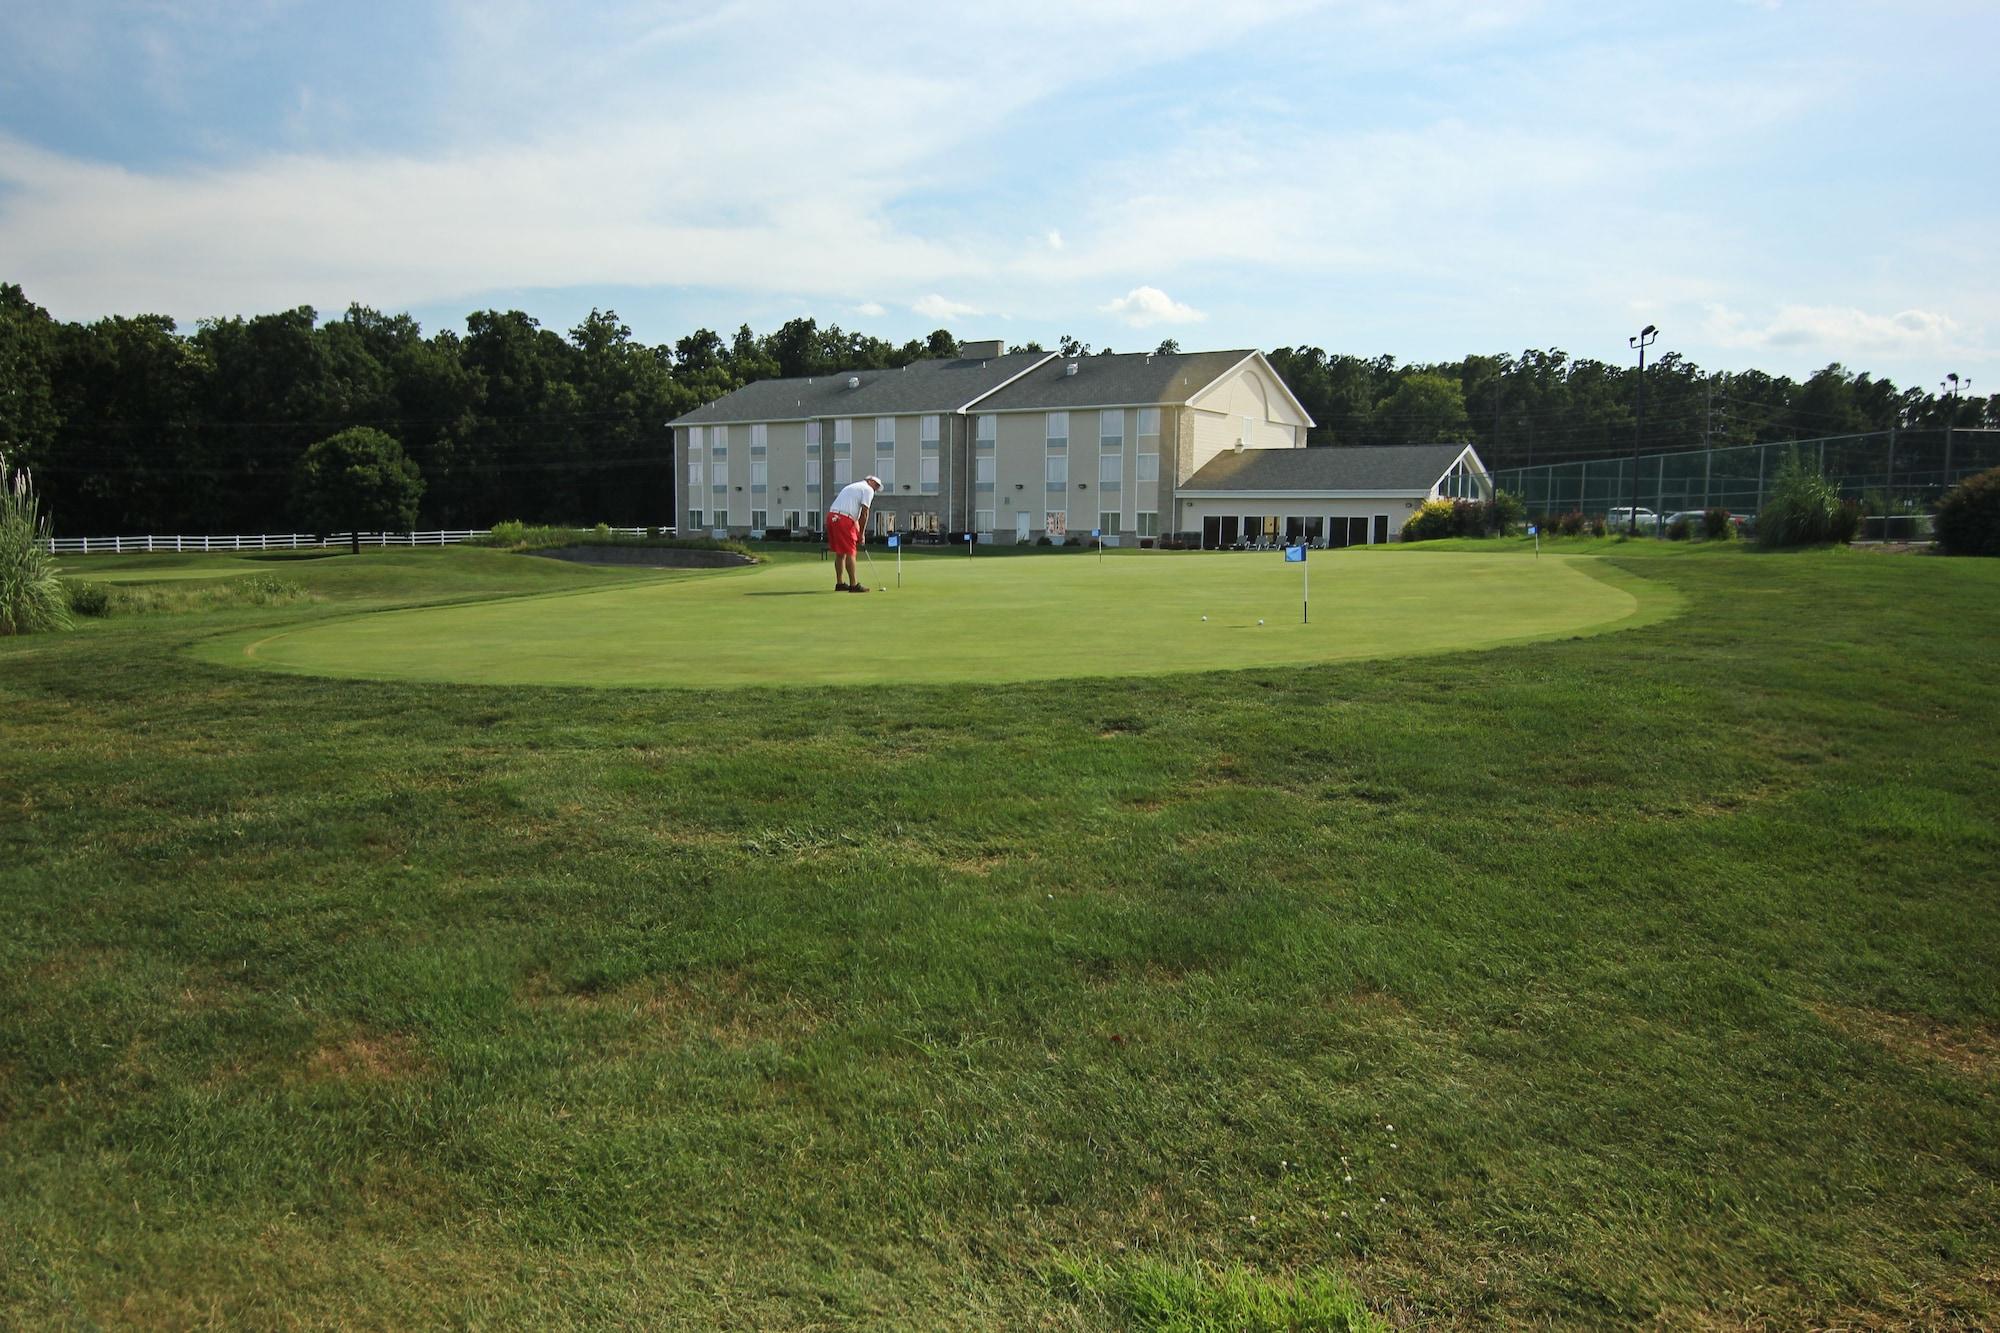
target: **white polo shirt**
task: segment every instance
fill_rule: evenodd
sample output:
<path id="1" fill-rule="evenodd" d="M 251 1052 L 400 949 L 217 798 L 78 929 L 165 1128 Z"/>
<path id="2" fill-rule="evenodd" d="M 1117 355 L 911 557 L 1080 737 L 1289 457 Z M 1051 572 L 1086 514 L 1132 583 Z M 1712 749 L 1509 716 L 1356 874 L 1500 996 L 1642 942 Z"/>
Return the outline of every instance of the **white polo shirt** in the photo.
<path id="1" fill-rule="evenodd" d="M 860 523 L 863 509 L 871 507 L 876 494 L 874 489 L 865 479 L 850 483 L 840 491 L 830 507 L 829 513 L 843 514 Z"/>

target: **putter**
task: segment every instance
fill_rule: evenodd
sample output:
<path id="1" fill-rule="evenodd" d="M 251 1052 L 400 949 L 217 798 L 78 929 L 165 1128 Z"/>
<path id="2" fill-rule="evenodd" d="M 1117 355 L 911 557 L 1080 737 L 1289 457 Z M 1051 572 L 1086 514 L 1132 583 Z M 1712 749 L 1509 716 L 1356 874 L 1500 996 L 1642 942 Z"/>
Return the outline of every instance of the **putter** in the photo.
<path id="1" fill-rule="evenodd" d="M 861 548 L 868 565 L 871 577 L 873 577 L 873 565 L 872 554 L 865 539 L 861 544 Z"/>

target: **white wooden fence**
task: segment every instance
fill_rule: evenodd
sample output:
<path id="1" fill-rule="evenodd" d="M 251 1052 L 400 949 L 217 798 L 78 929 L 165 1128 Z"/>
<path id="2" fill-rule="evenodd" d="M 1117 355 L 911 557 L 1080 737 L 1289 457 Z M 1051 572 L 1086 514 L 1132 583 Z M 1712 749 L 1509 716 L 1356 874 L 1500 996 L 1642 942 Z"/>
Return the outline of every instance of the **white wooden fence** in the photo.
<path id="1" fill-rule="evenodd" d="M 158 535 L 52 538 L 46 543 L 52 554 L 117 554 L 161 552 L 212 552 L 349 547 L 353 542 L 353 533 L 317 534 L 288 533 L 239 535 Z M 379 548 L 453 545 L 490 535 L 487 529 L 394 533 L 360 533 L 359 544 Z M 610 535 L 641 539 L 653 533 L 672 535 L 673 528 L 608 528 Z"/>

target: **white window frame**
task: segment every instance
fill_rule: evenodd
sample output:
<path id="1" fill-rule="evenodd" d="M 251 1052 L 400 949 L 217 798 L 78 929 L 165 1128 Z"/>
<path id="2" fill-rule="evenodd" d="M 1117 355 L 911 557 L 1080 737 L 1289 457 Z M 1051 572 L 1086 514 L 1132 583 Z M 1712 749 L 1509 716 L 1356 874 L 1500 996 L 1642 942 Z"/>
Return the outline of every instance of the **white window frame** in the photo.
<path id="1" fill-rule="evenodd" d="M 1136 455 L 1136 481 L 1141 482 L 1157 482 L 1159 474 L 1159 461 L 1160 455 L 1156 452 L 1141 452 Z"/>
<path id="2" fill-rule="evenodd" d="M 1140 407 L 1136 412 L 1135 435 L 1139 438 L 1158 438 L 1161 432 L 1161 413 L 1158 407 Z"/>
<path id="3" fill-rule="evenodd" d="M 886 444 L 893 449 L 896 435 L 896 422 L 894 417 L 876 417 L 875 422 L 875 443 L 878 449 Z"/>
<path id="4" fill-rule="evenodd" d="M 1108 409 L 1099 411 L 1099 449 L 1122 449 L 1125 436 L 1124 431 L 1124 413 L 1122 409 Z M 1107 423 L 1115 424 L 1115 433 L 1107 433 L 1106 428 Z"/>
<path id="5" fill-rule="evenodd" d="M 1136 513 L 1135 535 L 1142 537 L 1158 537 L 1158 511 L 1141 510 Z"/>
<path id="6" fill-rule="evenodd" d="M 996 511 L 992 509 L 977 509 L 975 513 L 974 529 L 976 532 L 993 533 L 995 526 Z"/>

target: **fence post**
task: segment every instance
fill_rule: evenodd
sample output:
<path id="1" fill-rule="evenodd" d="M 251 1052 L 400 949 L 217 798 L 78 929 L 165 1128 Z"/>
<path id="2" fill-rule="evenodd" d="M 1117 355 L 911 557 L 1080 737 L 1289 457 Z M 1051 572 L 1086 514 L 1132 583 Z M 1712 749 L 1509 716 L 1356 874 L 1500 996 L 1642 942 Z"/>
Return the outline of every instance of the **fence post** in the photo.
<path id="1" fill-rule="evenodd" d="M 1758 449 L 1759 469 L 1757 488 L 1757 512 L 1761 513 L 1764 506 L 1764 494 L 1767 445 L 1760 445 Z"/>

